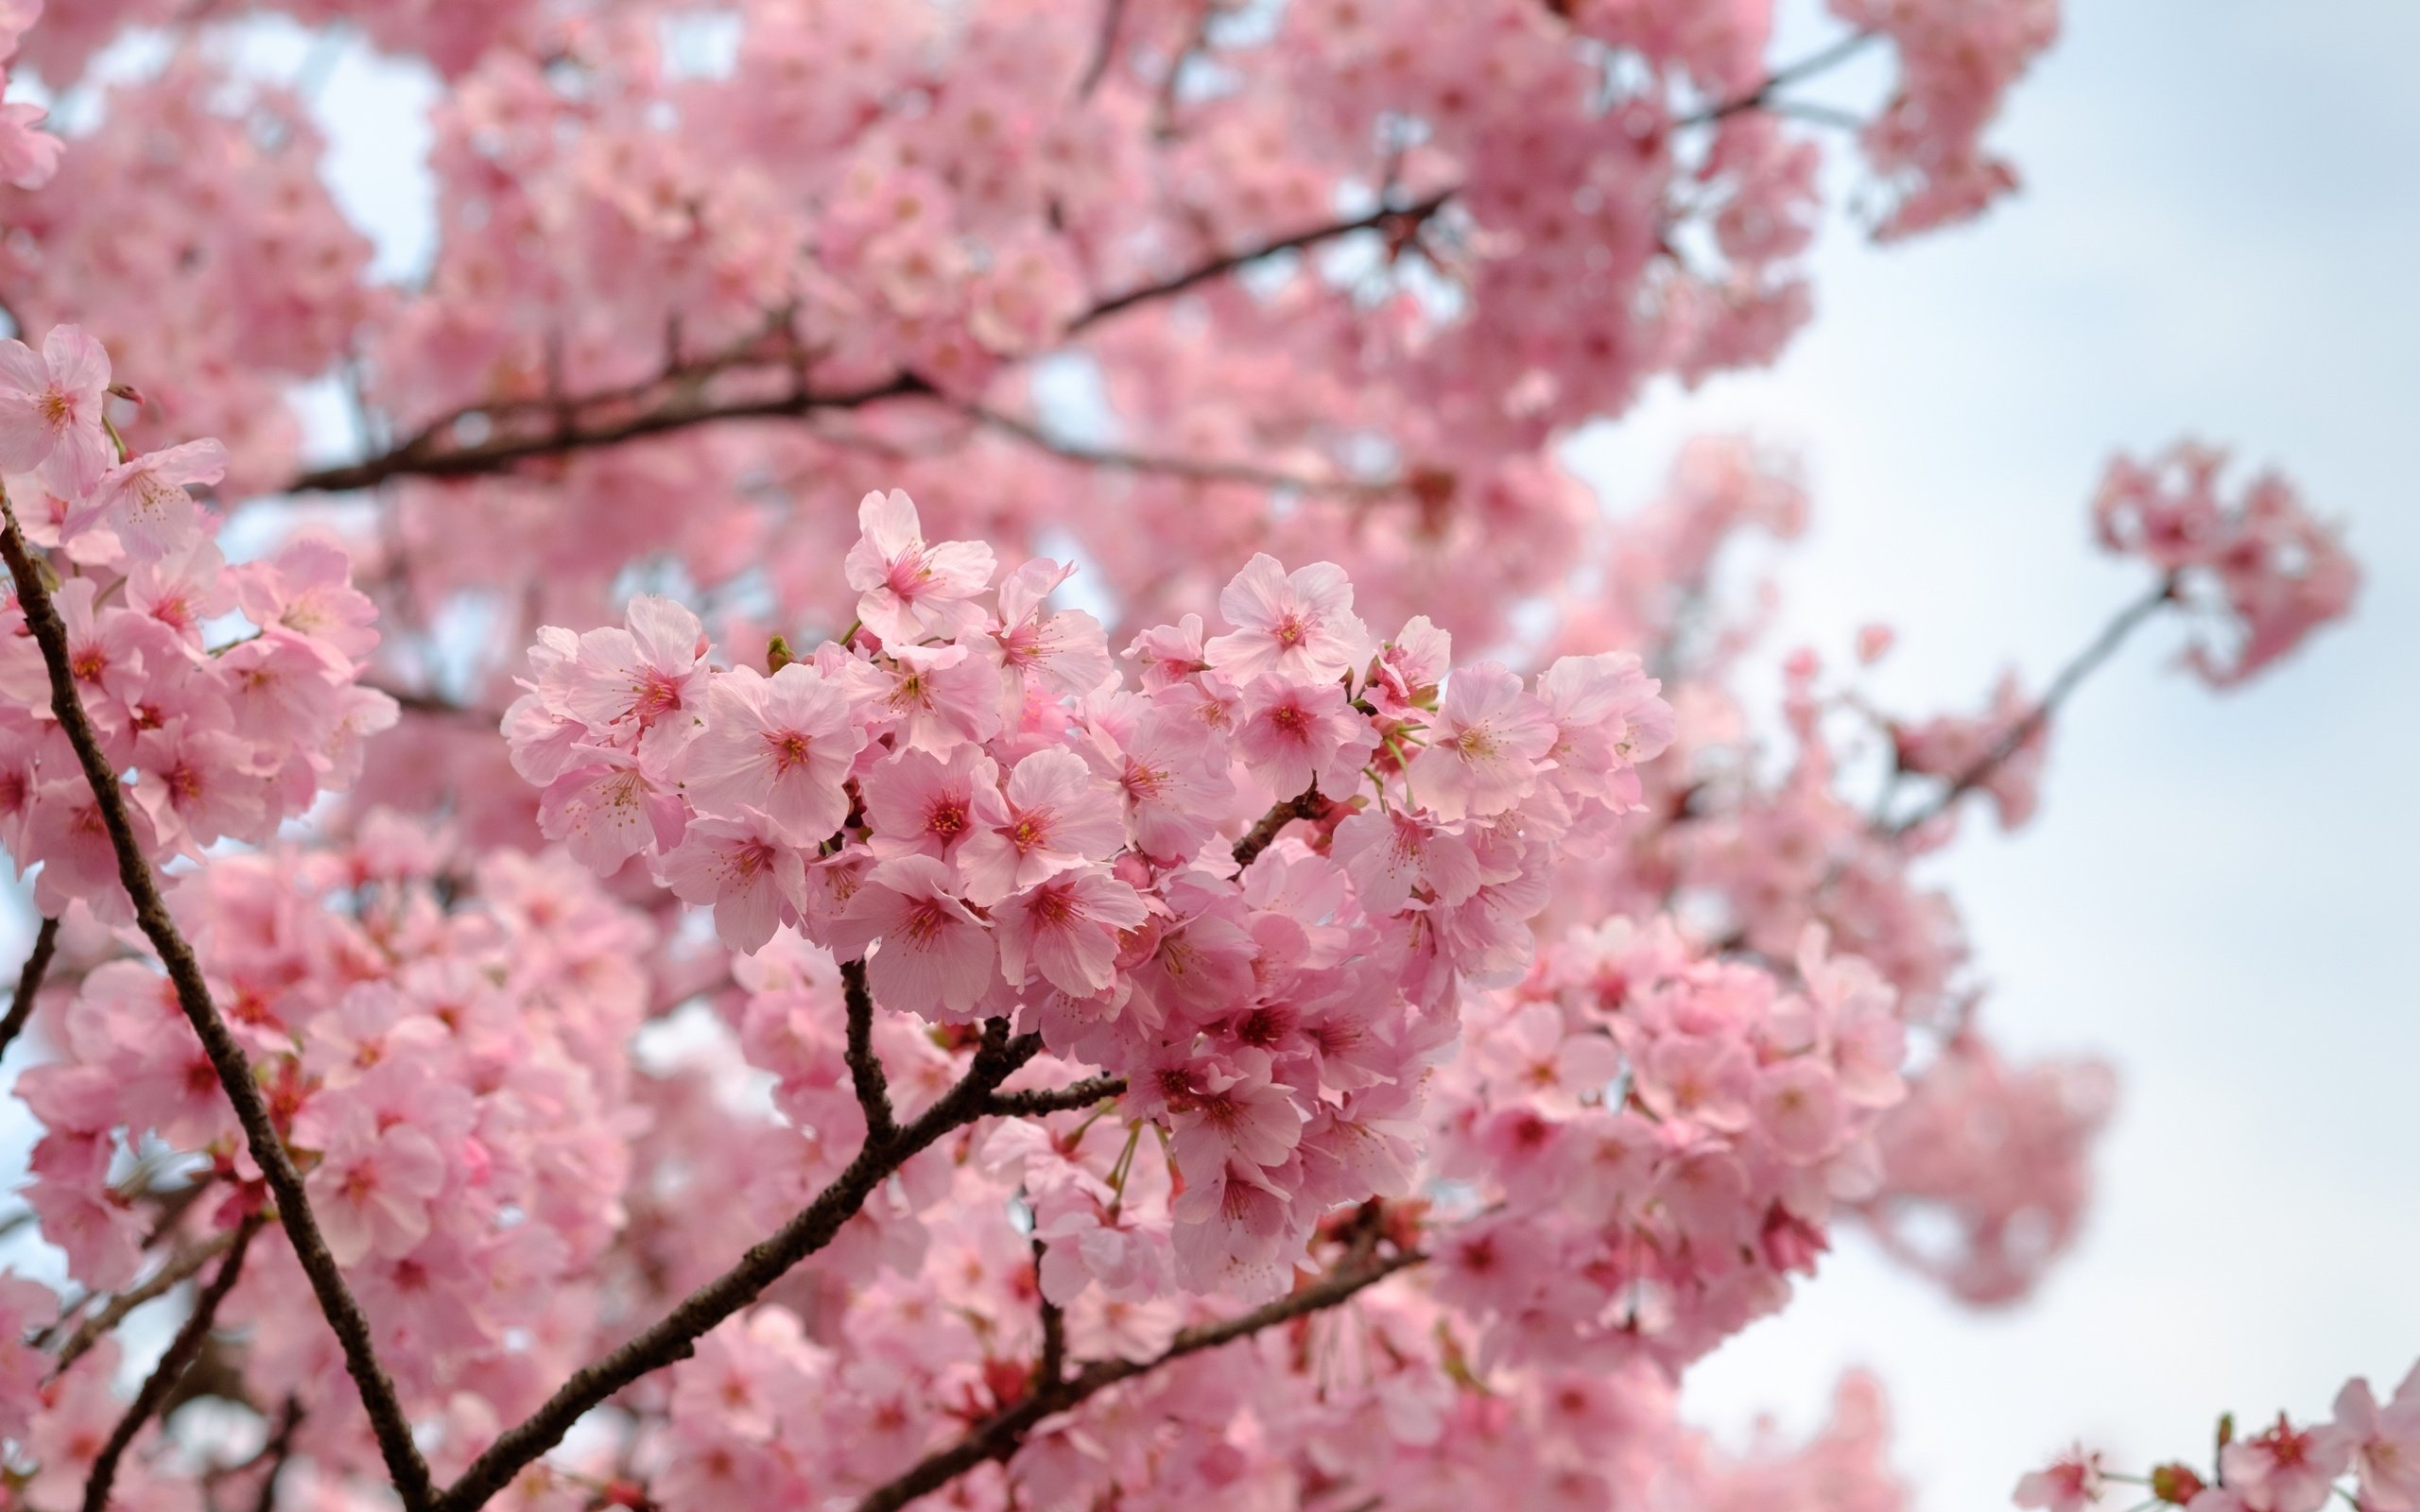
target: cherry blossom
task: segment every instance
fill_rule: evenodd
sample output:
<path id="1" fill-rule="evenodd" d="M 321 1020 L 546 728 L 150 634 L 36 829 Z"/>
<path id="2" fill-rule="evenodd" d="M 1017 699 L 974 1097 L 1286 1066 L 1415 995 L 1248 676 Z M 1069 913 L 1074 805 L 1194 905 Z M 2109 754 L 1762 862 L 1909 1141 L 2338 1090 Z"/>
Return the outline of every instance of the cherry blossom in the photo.
<path id="1" fill-rule="evenodd" d="M 20 340 L 0 341 L 0 472 L 41 472 L 47 485 L 60 495 L 75 498 L 90 493 L 117 457 L 104 428 L 104 408 L 111 378 L 109 359 L 100 343 L 75 325 L 63 325 L 49 331 L 39 357 Z"/>

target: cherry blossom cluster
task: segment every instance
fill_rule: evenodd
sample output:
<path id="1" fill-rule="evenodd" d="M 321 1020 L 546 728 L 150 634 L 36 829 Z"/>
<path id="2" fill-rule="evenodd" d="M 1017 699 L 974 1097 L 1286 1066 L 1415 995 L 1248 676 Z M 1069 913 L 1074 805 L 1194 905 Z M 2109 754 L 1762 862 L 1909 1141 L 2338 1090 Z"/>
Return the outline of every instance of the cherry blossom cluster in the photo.
<path id="1" fill-rule="evenodd" d="M 1984 149 L 1979 139 L 2015 78 L 2056 39 L 2061 16 L 2057 0 L 1830 0 L 1831 10 L 1859 28 L 1890 37 L 1900 58 L 1900 84 L 1889 107 L 1861 131 L 1861 145 L 1877 174 L 1893 192 L 1876 228 L 1882 238 L 1901 237 L 1970 217 L 2018 184 L 2014 166 Z"/>
<path id="2" fill-rule="evenodd" d="M 1374 1194 L 1404 1195 L 1412 1153 L 1400 1131 L 1426 1063 L 1448 1040 L 1460 989 L 1517 981 L 1533 954 L 1529 927 L 1560 849 L 1603 833 L 1637 802 L 1634 767 L 1669 741 L 1670 714 L 1633 657 L 1564 658 L 1529 684 L 1492 662 L 1452 670 L 1449 637 L 1420 618 L 1382 644 L 1365 630 L 1341 571 L 1254 558 L 1219 597 L 1228 631 L 1211 636 L 1198 616 L 1143 631 L 1128 649 L 1141 686 L 1123 687 L 1096 620 L 1046 603 L 1069 569 L 1034 559 L 988 593 L 996 563 L 988 545 L 925 540 L 913 503 L 898 491 L 867 495 L 846 573 L 858 593 L 856 630 L 771 672 L 713 666 L 696 617 L 665 600 L 636 599 L 621 628 L 541 631 L 529 691 L 505 717 L 518 769 L 543 789 L 541 827 L 603 873 L 643 855 L 663 885 L 713 914 L 725 945 L 754 953 L 785 926 L 864 968 L 875 1002 L 945 1025 L 1018 1013 L 1056 1050 L 1130 1080 L 1129 1107 L 1163 1128 L 1184 1182 L 1173 1266 L 1190 1287 L 1276 1288 L 1324 1211 Z M 1318 818 L 1321 842 L 1235 838 L 1261 816 Z"/>
<path id="3" fill-rule="evenodd" d="M 1829 955 L 1819 930 L 1801 942 L 1791 987 L 1754 966 L 1703 958 L 1667 922 L 1644 929 L 1617 920 L 1555 943 L 1522 988 L 1465 1014 L 1471 1052 L 1440 1076 L 1438 1173 L 1466 1188 L 1475 1211 L 1448 1227 L 1439 1244 L 1438 1295 L 1491 1324 L 1484 1355 L 1593 1366 L 1639 1355 L 1676 1370 L 1787 1298 L 1790 1275 L 1812 1273 L 1838 1207 L 1874 1194 L 1881 1180 L 1875 1129 L 1904 1096 L 1905 1035 L 1891 988 L 1863 961 Z"/>
<path id="4" fill-rule="evenodd" d="M 2112 464 L 2093 507 L 2101 543 L 2113 551 L 2141 558 L 2164 574 L 2206 627 L 2204 638 L 2187 652 L 2186 662 L 2205 681 L 2221 688 L 2239 684 L 2295 648 L 2315 627 L 2347 613 L 2360 581 L 2360 570 L 2335 532 L 2310 513 L 2290 483 L 2272 472 L 2257 475 L 2231 502 L 2221 497 L 2220 479 L 2228 458 L 2219 450 L 2184 442 L 2147 464 L 2121 457 Z"/>
<path id="5" fill-rule="evenodd" d="M 527 1409 L 593 1349 L 625 1220 L 633 1136 L 649 1121 L 627 1042 L 649 1007 L 649 923 L 609 900 L 567 856 L 462 855 L 445 833 L 384 814 L 368 816 L 348 847 L 220 855 L 179 882 L 172 898 L 289 1142 L 307 1167 L 307 1191 L 326 1238 L 377 1327 L 382 1362 L 410 1400 L 469 1442 Z M 56 1056 L 19 1074 L 15 1090 L 44 1125 L 24 1197 L 84 1291 L 52 1346 L 98 1304 L 256 1215 L 264 1194 L 211 1067 L 158 971 L 138 959 L 112 958 L 44 1003 L 43 1031 Z M 32 1505 L 72 1508 L 96 1448 L 126 1407 L 114 1354 L 96 1348 L 66 1364 L 29 1351 L 0 1376 L 0 1432 L 41 1466 Z M 275 1228 L 263 1232 L 219 1320 L 248 1334 L 244 1372 L 262 1400 L 341 1401 L 351 1393 L 332 1338 L 304 1296 L 292 1253 Z M 166 1507 L 203 1466 L 156 1432 L 138 1443 L 138 1460 L 112 1504 Z M 301 1441 L 332 1476 L 378 1465 L 356 1414 L 315 1411 Z M 1 1300 L 24 1323 L 47 1324 L 63 1303 L 36 1283 L 12 1277 Z M 147 1182 L 186 1194 L 169 1210 Z"/>
<path id="6" fill-rule="evenodd" d="M 1910 1080 L 1910 1095 L 1877 1131 L 1882 1168 L 1879 1191 L 1860 1204 L 1860 1215 L 1888 1250 L 1971 1302 L 1999 1305 L 2027 1297 L 2081 1228 L 2091 1189 L 2090 1156 L 2115 1099 L 2115 1074 L 2105 1063 L 2085 1057 L 2013 1065 L 1984 1037 L 1962 1027 Z"/>
<path id="7" fill-rule="evenodd" d="M 2339 1390 L 2328 1420 L 2297 1424 L 2281 1411 L 2272 1424 L 2238 1437 L 2233 1417 L 2221 1419 L 2215 1466 L 2199 1467 L 2178 1460 L 2158 1465 L 2143 1477 L 2104 1470 L 2101 1454 L 2079 1448 L 2022 1478 L 2015 1490 L 2015 1505 L 2044 1512 L 2081 1512 L 2100 1503 L 2115 1481 L 2148 1490 L 2151 1504 L 2182 1506 L 2192 1512 L 2318 1512 L 2339 1495 L 2360 1512 L 2413 1512 L 2420 1507 L 2420 1366 L 2415 1366 L 2383 1404 L 2366 1378 L 2353 1378 Z"/>
<path id="8" fill-rule="evenodd" d="M 39 352 L 15 340 L 0 341 L 0 481 L 26 538 L 47 550 L 75 688 L 112 769 L 132 774 L 130 817 L 147 856 L 199 858 L 221 839 L 261 843 L 322 792 L 346 789 L 360 770 L 364 738 L 396 722 L 394 700 L 356 681 L 378 640 L 373 605 L 352 586 L 346 553 L 326 541 L 297 538 L 264 559 L 230 568 L 215 543 L 208 517 L 187 490 L 221 477 L 226 452 L 213 439 L 136 455 L 123 451 L 107 414 L 113 397 L 108 353 L 78 327 L 53 328 Z M 13 593 L 0 612 L 0 841 L 22 873 L 38 866 L 35 902 L 48 916 L 79 900 L 104 918 L 128 918 L 116 858 L 85 774 L 51 712 L 50 678 Z"/>
<path id="9" fill-rule="evenodd" d="M 349 335 L 383 304 L 384 294 L 365 284 L 371 244 L 336 208 L 320 179 L 320 134 L 302 102 L 276 89 L 237 83 L 199 57 L 180 55 L 158 78 L 112 87 L 100 128 L 66 142 L 55 183 L 33 193 L 0 192 L 0 217 L 13 232 L 0 253 L 9 312 L 25 330 L 75 320 L 142 375 L 143 404 L 117 417 L 128 439 L 147 451 L 194 435 L 221 438 L 228 490 L 248 494 L 279 483 L 290 471 L 303 430 L 285 395 L 292 387 L 323 372 L 348 350 Z M 265 215 L 195 214 L 193 206 L 274 206 Z M 83 5 L 54 1 L 48 20 Z"/>

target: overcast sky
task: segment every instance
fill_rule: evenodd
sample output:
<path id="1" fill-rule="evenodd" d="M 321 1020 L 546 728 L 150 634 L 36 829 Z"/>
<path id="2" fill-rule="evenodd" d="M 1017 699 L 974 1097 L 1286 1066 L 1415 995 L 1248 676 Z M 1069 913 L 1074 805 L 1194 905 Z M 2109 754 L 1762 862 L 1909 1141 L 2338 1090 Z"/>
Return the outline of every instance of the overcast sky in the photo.
<path id="1" fill-rule="evenodd" d="M 2090 551 L 2084 502 L 2111 448 L 2152 449 L 2188 432 L 2289 470 L 2324 511 L 2345 520 L 2368 576 L 2357 618 L 2251 689 L 2220 697 L 2165 668 L 2169 644 L 2142 644 L 2088 687 L 2056 734 L 2043 818 L 2013 841 L 1978 833 L 1946 864 L 1995 989 L 1985 1013 L 2002 1041 L 2030 1052 L 2093 1048 L 2119 1063 L 2125 1090 L 2085 1241 L 2031 1303 L 1989 1316 L 1959 1309 L 1850 1239 L 1787 1313 L 1733 1341 L 1690 1380 L 1697 1416 L 1736 1430 L 1761 1409 L 1809 1425 L 1842 1366 L 1872 1365 L 1893 1390 L 1899 1457 L 1932 1512 L 2001 1505 L 2017 1473 L 2081 1433 L 2125 1463 L 2202 1450 L 2215 1411 L 2319 1413 L 2347 1373 L 2394 1380 L 2420 1355 L 2420 1010 L 2405 963 L 2420 825 L 2409 771 L 2420 750 L 2420 529 L 2406 482 L 2420 404 L 2420 191 L 2419 6 L 2401 0 L 2085 0 L 1998 130 L 2028 188 L 1975 228 L 1881 251 L 1835 228 L 1818 254 L 1819 318 L 1773 372 L 1727 378 L 1692 396 L 1666 392 L 1574 452 L 1616 507 L 1644 495 L 1691 431 L 1745 428 L 1800 450 L 1815 488 L 1816 527 L 1784 567 L 1785 633 L 1840 658 L 1856 625 L 1882 618 L 1903 634 L 1876 686 L 1899 709 L 1972 702 L 2012 657 L 2038 682 L 2140 584 Z M 413 268 L 429 244 L 422 79 L 354 49 L 337 60 L 325 86 L 337 195 L 380 242 L 383 270 Z"/>

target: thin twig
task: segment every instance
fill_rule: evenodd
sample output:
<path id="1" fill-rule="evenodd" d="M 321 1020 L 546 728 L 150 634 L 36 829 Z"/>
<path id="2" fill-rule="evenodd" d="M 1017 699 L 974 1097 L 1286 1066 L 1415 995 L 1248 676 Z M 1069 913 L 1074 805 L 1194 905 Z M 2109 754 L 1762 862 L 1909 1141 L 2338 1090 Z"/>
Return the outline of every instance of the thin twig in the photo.
<path id="1" fill-rule="evenodd" d="M 950 402 L 952 406 L 970 418 L 1066 460 L 1094 466 L 1208 482 L 1232 482 L 1276 490 L 1364 497 L 1381 496 L 1401 490 L 1404 485 L 1396 479 L 1366 481 L 1319 478 L 1286 472 L 1242 461 L 1168 456 L 1116 448 L 1091 447 L 1060 439 L 1029 421 L 970 402 Z"/>
<path id="2" fill-rule="evenodd" d="M 120 1461 L 147 1421 L 195 1360 L 214 1325 L 216 1313 L 238 1279 L 250 1244 L 264 1221 L 258 1213 L 247 1215 L 233 1231 L 226 1259 L 197 1298 L 194 1308 L 101 1450 L 87 1479 L 82 1503 L 83 1512 L 106 1512 L 111 1488 Z"/>
<path id="3" fill-rule="evenodd" d="M 299 1398 L 289 1395 L 285 1401 L 277 1427 L 260 1457 L 268 1461 L 264 1479 L 253 1503 L 253 1512 L 273 1512 L 277 1481 L 294 1451 L 294 1440 L 305 1412 Z"/>
<path id="4" fill-rule="evenodd" d="M 41 921 L 31 951 L 20 973 L 14 996 L 5 1018 L 0 1020 L 0 1056 L 4 1056 L 27 1022 L 55 951 L 60 923 L 57 918 L 44 918 Z"/>
<path id="5" fill-rule="evenodd" d="M 218 1075 L 276 1204 L 279 1220 L 340 1345 L 391 1477 L 407 1512 L 425 1512 L 435 1491 L 392 1383 L 377 1361 L 370 1327 L 323 1239 L 302 1186 L 246 1057 L 213 1002 L 199 961 L 170 916 L 131 825 L 123 790 L 76 692 L 65 627 L 4 493 L 0 493 L 0 553 L 15 580 L 22 608 L 42 652 L 51 686 L 52 710 L 78 758 L 116 855 L 121 884 L 132 903 L 137 923 L 160 957 L 186 1016 Z"/>
<path id="6" fill-rule="evenodd" d="M 1070 1409 L 1108 1387 L 1161 1368 L 1179 1359 L 1245 1338 L 1267 1328 L 1339 1305 L 1388 1276 L 1422 1262 L 1423 1254 L 1408 1251 L 1374 1261 L 1355 1257 L 1323 1279 L 1273 1302 L 1233 1318 L 1183 1331 L 1166 1350 L 1147 1361 L 1103 1360 L 1088 1363 L 1052 1386 L 1040 1388 L 979 1424 L 954 1444 L 933 1453 L 860 1501 L 856 1512 L 891 1512 L 943 1486 L 979 1464 L 1011 1456 L 1033 1427 L 1049 1417 Z"/>
<path id="7" fill-rule="evenodd" d="M 61 1347 L 51 1373 L 55 1376 L 63 1371 L 133 1311 L 165 1294 L 199 1271 L 214 1257 L 228 1250 L 239 1230 L 230 1229 L 178 1253 L 149 1278 L 115 1296 L 99 1311 L 84 1320 Z"/>
<path id="8" fill-rule="evenodd" d="M 554 1446 L 580 1417 L 638 1379 L 694 1353 L 697 1339 L 755 1299 L 769 1285 L 830 1243 L 871 1194 L 915 1154 L 982 1115 L 985 1103 L 1001 1083 L 1042 1050 L 1038 1035 L 1010 1036 L 1006 1020 L 990 1020 L 968 1072 L 947 1092 L 885 1143 L 869 1140 L 847 1168 L 804 1209 L 724 1274 L 701 1285 L 656 1323 L 575 1374 L 530 1418 L 501 1435 L 438 1500 L 439 1512 L 473 1512 L 510 1483 L 520 1470 Z"/>
<path id="9" fill-rule="evenodd" d="M 1826 71 L 1852 57 L 1883 35 L 1876 30 L 1860 30 L 1802 60 L 1774 70 L 1751 90 L 1679 119 L 1674 125 L 1686 128 L 1711 124 L 1741 112 L 1769 106 L 1777 91 Z"/>
<path id="10" fill-rule="evenodd" d="M 1096 91 L 1115 58 L 1127 0 L 1106 0 L 1100 31 L 1094 54 L 1079 84 L 1078 98 L 1087 98 Z"/>
<path id="11" fill-rule="evenodd" d="M 1407 235 L 1442 212 L 1456 191 L 1446 189 L 1408 207 L 1383 207 L 1357 219 L 1325 225 L 1210 260 L 1165 281 L 1141 286 L 1096 303 L 1070 325 L 1068 335 L 1075 335 L 1100 321 L 1137 305 L 1178 295 L 1251 265 L 1286 252 L 1303 249 L 1363 231 L 1384 231 L 1393 236 Z"/>
<path id="12" fill-rule="evenodd" d="M 2059 671 L 2036 705 L 1980 757 L 1916 812 L 1884 830 L 1889 837 L 1901 837 L 1936 818 L 1967 793 L 1979 786 L 2038 733 L 2067 698 L 2122 645 L 2133 630 L 2176 597 L 2174 580 L 2164 578 L 2148 593 L 2125 607 L 2082 651 Z"/>

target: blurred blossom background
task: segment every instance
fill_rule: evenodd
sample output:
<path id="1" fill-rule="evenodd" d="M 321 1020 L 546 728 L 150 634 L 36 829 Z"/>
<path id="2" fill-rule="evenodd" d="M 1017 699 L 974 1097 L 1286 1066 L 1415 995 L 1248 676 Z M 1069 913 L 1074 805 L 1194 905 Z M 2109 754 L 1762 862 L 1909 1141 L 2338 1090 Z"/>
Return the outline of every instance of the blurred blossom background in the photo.
<path id="1" fill-rule="evenodd" d="M 2156 628 L 2094 679 L 2055 729 L 2041 818 L 2013 840 L 1981 826 L 1933 871 L 1959 896 L 1991 987 L 1987 1022 L 2015 1057 L 2089 1050 L 2116 1062 L 2122 1084 L 2084 1240 L 2028 1303 L 1979 1314 L 1912 1280 L 1852 1228 L 1802 1296 L 1695 1369 L 1687 1392 L 1697 1418 L 1743 1438 L 1763 1413 L 1798 1431 L 1817 1425 L 1842 1368 L 1870 1366 L 1890 1389 L 1898 1462 L 1932 1509 L 2004 1505 L 2014 1478 L 2080 1435 L 2122 1465 L 2201 1449 L 2217 1412 L 2317 1414 L 2347 1374 L 2392 1382 L 2420 1349 L 2420 1001 L 2407 957 L 2420 850 L 2420 516 L 2406 500 L 2420 383 L 2420 163 L 2419 7 L 2405 0 L 2073 0 L 2061 42 L 2016 91 L 1995 141 L 2023 170 L 2025 190 L 1970 227 L 1880 249 L 1835 220 L 1812 267 L 1819 316 L 1772 372 L 1722 377 L 1691 393 L 1664 384 L 1632 415 L 1577 438 L 1569 455 L 1616 513 L 1648 498 L 1688 435 L 1742 430 L 1801 457 L 1814 506 L 1808 536 L 1740 575 L 1773 576 L 1782 597 L 1759 673 L 1773 693 L 1780 652 L 1806 644 L 1845 673 L 1859 626 L 1890 623 L 1899 644 L 1864 680 L 1889 708 L 1975 707 L 2012 662 L 2037 687 L 2133 594 L 2139 573 L 2090 549 L 2087 500 L 2112 450 L 2150 455 L 2183 428 L 2235 448 L 2239 469 L 2283 468 L 2321 514 L 2342 520 L 2366 580 L 2352 622 L 2315 638 L 2291 671 L 2220 698 L 2161 666 L 2176 646 Z M 377 245 L 381 275 L 410 278 L 433 246 L 433 187 L 421 163 L 435 79 L 368 50 L 265 24 L 247 40 L 247 64 L 310 86 L 331 136 L 334 192 Z M 319 450 L 333 458 L 354 448 L 335 392 L 308 395 Z M 1775 57 L 1813 49 L 1835 28 L 1791 0 Z M 31 1120 L 8 1100 L 0 1180 L 22 1180 Z M 1872 59 L 1810 94 L 1862 104 L 1885 86 Z M 31 927 L 22 905 L 0 915 L 0 957 L 17 959 Z M 138 40 L 108 61 L 120 74 L 152 67 Z"/>

